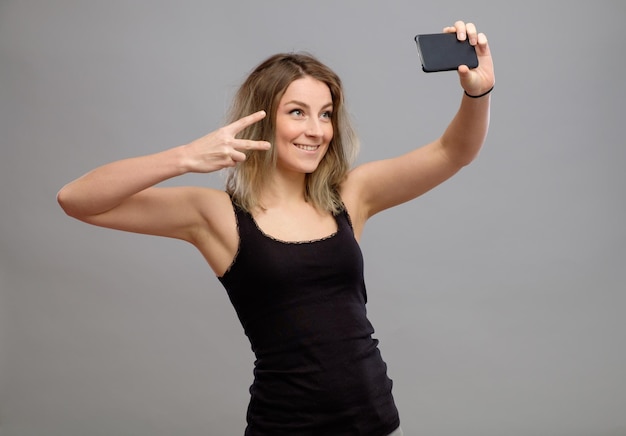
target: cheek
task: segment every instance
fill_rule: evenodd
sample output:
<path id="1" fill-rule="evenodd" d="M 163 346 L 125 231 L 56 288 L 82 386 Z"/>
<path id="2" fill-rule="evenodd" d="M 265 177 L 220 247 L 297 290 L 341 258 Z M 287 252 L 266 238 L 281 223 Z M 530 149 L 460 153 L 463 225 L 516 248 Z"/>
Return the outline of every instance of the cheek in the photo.
<path id="1" fill-rule="evenodd" d="M 325 137 L 327 141 L 328 142 L 329 142 L 333 139 L 334 135 L 334 128 L 332 124 L 330 124 L 325 130 Z"/>
<path id="2" fill-rule="evenodd" d="M 291 125 L 283 125 L 281 129 L 277 131 L 277 136 L 283 139 L 284 140 L 289 141 L 294 138 L 298 137 L 301 133 L 297 128 L 297 126 Z"/>

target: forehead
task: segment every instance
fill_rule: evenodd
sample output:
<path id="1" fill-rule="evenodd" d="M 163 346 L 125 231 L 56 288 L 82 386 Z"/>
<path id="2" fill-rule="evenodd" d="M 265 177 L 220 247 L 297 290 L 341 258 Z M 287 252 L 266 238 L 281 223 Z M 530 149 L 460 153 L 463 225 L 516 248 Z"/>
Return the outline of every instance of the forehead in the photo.
<path id="1" fill-rule="evenodd" d="M 290 83 L 281 99 L 280 104 L 284 104 L 294 100 L 312 105 L 326 105 L 333 102 L 329 87 L 323 82 L 308 76 L 302 78 L 297 79 Z"/>

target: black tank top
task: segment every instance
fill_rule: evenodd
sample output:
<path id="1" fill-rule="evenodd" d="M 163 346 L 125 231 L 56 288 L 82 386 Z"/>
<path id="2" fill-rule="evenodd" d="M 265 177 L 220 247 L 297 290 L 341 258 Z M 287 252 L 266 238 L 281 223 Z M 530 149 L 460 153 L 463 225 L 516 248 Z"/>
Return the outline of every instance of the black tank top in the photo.
<path id="1" fill-rule="evenodd" d="M 248 409 L 246 436 L 272 435 L 325 436 L 356 435 L 382 436 L 391 433 L 399 426 L 398 414 L 391 392 L 392 386 L 378 348 L 378 341 L 371 336 L 374 330 L 366 315 L 366 291 L 363 276 L 363 258 L 346 211 L 335 216 L 338 229 L 333 235 L 319 240 L 303 242 L 282 242 L 263 233 L 250 214 L 235 206 L 239 237 L 238 253 L 228 271 L 219 279 L 225 287 L 255 354 L 254 381 L 250 389 L 251 397 Z"/>

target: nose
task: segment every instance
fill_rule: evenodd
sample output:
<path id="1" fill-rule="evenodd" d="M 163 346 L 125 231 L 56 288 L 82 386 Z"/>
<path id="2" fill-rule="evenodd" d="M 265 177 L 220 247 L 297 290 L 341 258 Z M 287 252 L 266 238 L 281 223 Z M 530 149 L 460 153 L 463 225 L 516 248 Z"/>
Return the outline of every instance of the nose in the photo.
<path id="1" fill-rule="evenodd" d="M 310 117 L 307 122 L 306 131 L 306 135 L 312 137 L 321 137 L 324 133 L 321 121 L 316 117 Z"/>

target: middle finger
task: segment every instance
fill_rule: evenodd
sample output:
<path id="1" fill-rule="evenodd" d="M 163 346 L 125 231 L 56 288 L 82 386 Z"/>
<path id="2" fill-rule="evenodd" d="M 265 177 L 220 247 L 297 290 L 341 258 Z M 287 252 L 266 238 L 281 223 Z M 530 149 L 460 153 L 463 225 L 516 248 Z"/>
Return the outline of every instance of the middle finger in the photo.
<path id="1" fill-rule="evenodd" d="M 272 145 L 267 141 L 261 141 L 242 139 L 236 139 L 233 143 L 232 148 L 236 150 L 268 150 Z"/>
<path id="2" fill-rule="evenodd" d="M 467 23 L 466 26 L 466 33 L 471 45 L 476 45 L 477 43 L 477 30 L 475 24 L 471 23 Z"/>

